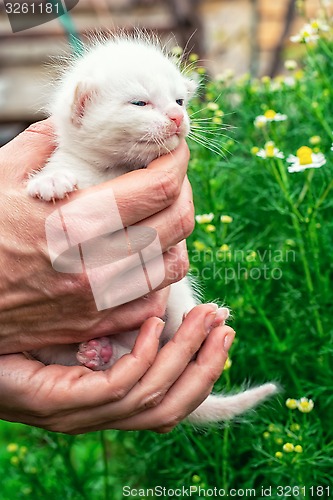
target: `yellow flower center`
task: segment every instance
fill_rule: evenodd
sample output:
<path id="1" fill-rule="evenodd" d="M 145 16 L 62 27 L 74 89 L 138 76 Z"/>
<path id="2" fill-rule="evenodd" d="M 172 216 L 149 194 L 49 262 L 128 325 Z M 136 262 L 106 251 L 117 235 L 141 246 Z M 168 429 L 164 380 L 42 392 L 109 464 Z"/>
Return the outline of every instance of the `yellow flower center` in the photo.
<path id="1" fill-rule="evenodd" d="M 274 142 L 268 142 L 265 144 L 265 148 L 266 156 L 271 158 L 274 157 L 274 152 L 275 146 Z"/>
<path id="2" fill-rule="evenodd" d="M 312 149 L 306 146 L 303 146 L 297 150 L 297 156 L 300 162 L 300 165 L 307 165 L 312 163 Z"/>
<path id="3" fill-rule="evenodd" d="M 218 104 L 215 102 L 208 102 L 207 107 L 207 109 L 214 111 L 217 111 L 219 108 Z"/>
<path id="4" fill-rule="evenodd" d="M 198 54 L 194 53 L 191 53 L 189 57 L 189 61 L 192 62 L 196 62 L 199 58 Z"/>
<path id="5" fill-rule="evenodd" d="M 310 144 L 314 145 L 318 145 L 321 141 L 321 137 L 317 135 L 318 136 L 311 136 L 309 140 Z"/>
<path id="6" fill-rule="evenodd" d="M 233 219 L 231 216 L 225 215 L 221 215 L 220 219 L 222 223 L 228 224 L 232 223 Z"/>
<path id="7" fill-rule="evenodd" d="M 220 251 L 225 252 L 229 251 L 230 247 L 228 246 L 230 245 L 224 244 L 220 247 Z"/>
<path id="8" fill-rule="evenodd" d="M 290 452 L 294 451 L 294 445 L 291 443 L 285 443 L 283 446 L 283 450 L 288 453 L 292 453 Z"/>
<path id="9" fill-rule="evenodd" d="M 196 240 L 193 244 L 194 248 L 198 251 L 203 251 L 207 248 L 205 244 L 206 243 L 204 243 L 200 241 Z"/>
<path id="10" fill-rule="evenodd" d="M 17 451 L 19 447 L 18 446 L 16 443 L 9 443 L 7 446 L 7 451 L 12 453 Z"/>
<path id="11" fill-rule="evenodd" d="M 270 119 L 274 119 L 274 117 L 275 117 L 277 113 L 274 110 L 270 109 L 268 110 L 264 113 L 265 118 Z"/>
<path id="12" fill-rule="evenodd" d="M 297 407 L 297 401 L 296 399 L 288 398 L 286 401 L 286 406 L 290 409 L 296 409 Z"/>
<path id="13" fill-rule="evenodd" d="M 308 413 L 313 410 L 313 405 L 308 401 L 302 401 L 298 403 L 298 409 L 303 413 Z"/>
<path id="14" fill-rule="evenodd" d="M 225 363 L 224 367 L 224 371 L 225 371 L 229 369 L 230 369 L 230 368 L 232 364 L 232 362 L 229 357 L 228 357 Z"/>
<path id="15" fill-rule="evenodd" d="M 221 118 L 217 116 L 214 116 L 212 120 L 213 123 L 216 124 L 221 124 L 223 123 Z"/>

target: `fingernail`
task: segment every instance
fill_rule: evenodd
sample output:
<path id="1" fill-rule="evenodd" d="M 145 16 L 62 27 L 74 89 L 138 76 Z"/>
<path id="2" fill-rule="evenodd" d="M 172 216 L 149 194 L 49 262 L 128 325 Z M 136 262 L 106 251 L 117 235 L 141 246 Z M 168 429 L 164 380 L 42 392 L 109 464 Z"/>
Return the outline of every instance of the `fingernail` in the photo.
<path id="1" fill-rule="evenodd" d="M 218 305 L 215 303 L 208 303 L 205 305 L 208 305 L 212 307 L 213 308 L 214 308 L 215 313 L 218 309 Z"/>
<path id="2" fill-rule="evenodd" d="M 157 324 L 155 328 L 155 332 L 157 339 L 159 339 L 164 328 L 165 324 L 165 322 L 163 320 L 159 319 L 159 323 Z"/>
<path id="3" fill-rule="evenodd" d="M 235 333 L 229 333 L 225 336 L 224 341 L 224 350 L 227 354 L 233 342 L 235 335 Z"/>
<path id="4" fill-rule="evenodd" d="M 222 307 L 217 310 L 217 311 L 215 319 L 213 326 L 215 327 L 219 326 L 223 323 L 224 323 L 227 318 L 228 320 L 229 314 L 229 309 L 225 307 Z"/>

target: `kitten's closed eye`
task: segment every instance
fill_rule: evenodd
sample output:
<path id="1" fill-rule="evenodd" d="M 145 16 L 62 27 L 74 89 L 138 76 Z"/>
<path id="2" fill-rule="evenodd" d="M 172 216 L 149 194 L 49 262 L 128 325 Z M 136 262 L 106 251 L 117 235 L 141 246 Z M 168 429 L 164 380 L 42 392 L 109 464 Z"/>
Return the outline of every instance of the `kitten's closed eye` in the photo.
<path id="1" fill-rule="evenodd" d="M 131 101 L 130 103 L 136 106 L 140 106 L 142 107 L 148 105 L 148 102 L 140 100 L 134 100 L 136 101 Z M 183 106 L 184 104 L 184 99 L 177 99 L 176 102 L 179 106 Z"/>
<path id="2" fill-rule="evenodd" d="M 146 106 L 148 103 L 145 101 L 137 100 L 139 101 L 131 101 L 131 104 L 138 106 Z"/>

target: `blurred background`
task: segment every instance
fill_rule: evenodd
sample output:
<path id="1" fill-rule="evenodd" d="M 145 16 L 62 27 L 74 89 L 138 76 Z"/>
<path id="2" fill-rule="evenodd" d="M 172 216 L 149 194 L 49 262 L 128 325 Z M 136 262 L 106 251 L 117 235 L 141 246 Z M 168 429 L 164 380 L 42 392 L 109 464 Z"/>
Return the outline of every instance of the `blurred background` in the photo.
<path id="1" fill-rule="evenodd" d="M 70 41 L 70 32 L 85 41 L 92 30 L 113 31 L 120 27 L 130 30 L 134 27 L 143 27 L 158 33 L 161 37 L 197 53 L 210 74 L 215 75 L 231 70 L 237 75 L 249 72 L 254 76 L 275 76 L 283 70 L 281 62 L 286 50 L 290 58 L 297 59 L 300 47 L 290 43 L 289 36 L 298 30 L 303 23 L 299 15 L 301 2 L 294 0 L 91 0 L 79 0 L 68 16 L 64 16 L 36 27 L 13 33 L 5 9 L 4 0 L 0 4 L 0 145 L 5 143 L 31 123 L 44 117 L 43 107 L 47 101 L 51 83 L 55 79 L 60 66 L 57 57 L 71 53 L 75 48 Z M 306 3 L 307 17 L 312 17 L 318 10 L 320 0 L 312 0 Z M 22 5 L 25 0 L 18 0 Z"/>

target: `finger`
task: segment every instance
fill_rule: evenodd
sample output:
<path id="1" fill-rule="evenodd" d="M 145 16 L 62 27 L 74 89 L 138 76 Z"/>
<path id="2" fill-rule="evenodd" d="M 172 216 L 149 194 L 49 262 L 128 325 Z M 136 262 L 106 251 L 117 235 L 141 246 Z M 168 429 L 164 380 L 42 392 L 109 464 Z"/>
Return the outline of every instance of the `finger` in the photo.
<path id="1" fill-rule="evenodd" d="M 228 352 L 233 342 L 235 335 L 234 330 L 228 326 L 224 325 L 214 328 L 211 332 L 200 350 L 196 359 L 188 367 L 180 379 L 179 378 L 163 400 L 165 412 L 165 425 L 160 425 L 163 409 L 159 408 L 153 416 L 157 425 L 156 431 L 161 432 L 168 432 L 191 413 L 208 397 L 212 390 L 215 383 L 221 375 L 228 357 Z"/>
<path id="2" fill-rule="evenodd" d="M 110 188 L 115 196 L 118 211 L 119 211 L 123 224 L 126 227 L 149 217 L 153 214 L 157 213 L 169 206 L 177 199 L 180 194 L 186 172 L 189 158 L 189 150 L 184 140 L 179 147 L 171 153 L 159 158 L 151 163 L 148 168 L 134 171 L 125 174 L 97 187 L 93 187 L 76 192 L 71 194 L 71 200 L 83 199 L 83 197 L 96 194 L 96 202 L 101 206 L 108 206 L 110 203 Z"/>
<path id="3" fill-rule="evenodd" d="M 157 393 L 164 395 L 170 387 L 178 378 L 183 372 L 190 361 L 200 348 L 210 331 L 216 317 L 217 305 L 213 304 L 203 304 L 195 307 L 190 311 L 176 333 L 166 345 L 160 350 L 152 367 L 140 381 L 141 389 L 141 394 L 138 394 L 139 399 L 137 404 L 143 407 L 147 406 L 152 403 L 151 399 L 155 397 Z"/>
<path id="4" fill-rule="evenodd" d="M 164 252 L 170 247 L 187 238 L 192 232 L 194 228 L 194 209 L 192 193 L 192 189 L 187 177 L 185 177 L 181 191 L 179 196 L 175 202 L 164 210 L 162 215 L 159 213 L 155 214 L 148 218 L 139 222 L 137 225 L 153 228 L 157 232 L 161 246 Z"/>
<path id="5" fill-rule="evenodd" d="M 147 318 L 153 316 L 164 317 L 166 309 L 168 296 L 170 292 L 169 285 L 185 277 L 188 271 L 189 265 L 186 241 L 184 240 L 163 255 L 165 272 L 163 281 L 151 292 L 133 301 L 123 304 L 112 310 L 105 310 L 104 314 L 104 318 L 99 321 L 97 329 L 96 326 L 86 332 L 87 339 L 100 336 L 103 336 L 124 331 L 124 324 L 126 327 L 126 331 L 138 329 Z M 82 341 L 82 332 L 79 332 L 79 337 L 74 340 Z"/>
<path id="6" fill-rule="evenodd" d="M 204 341 L 209 331 L 208 323 L 210 324 L 215 319 L 217 307 L 216 308 L 211 304 L 206 304 L 195 307 L 187 316 L 174 338 L 165 345 L 158 353 L 154 363 L 151 367 L 139 381 L 137 385 L 129 392 L 125 398 L 120 401 L 116 402 L 96 408 L 94 412 L 95 418 L 94 425 L 102 425 L 106 422 L 126 417 L 129 415 L 141 412 L 148 408 L 158 405 L 168 390 L 183 372 L 195 353 L 196 353 Z M 80 422 L 84 428 L 91 422 L 88 412 L 84 417 L 83 413 L 80 418 Z"/>
<path id="7" fill-rule="evenodd" d="M 6 167 L 5 174 L 11 182 L 21 182 L 26 177 L 28 173 L 43 167 L 55 148 L 55 141 L 54 130 L 51 119 L 38 122 L 32 125 L 7 144 L 0 149 L 0 163 Z"/>
<path id="8" fill-rule="evenodd" d="M 178 281 L 186 276 L 188 272 L 189 268 L 189 262 L 187 249 L 186 240 L 183 240 L 175 246 L 169 249 L 163 256 L 164 260 L 165 276 L 163 281 L 156 289 L 158 290 Z"/>
<path id="9" fill-rule="evenodd" d="M 186 369 L 167 393 L 161 403 L 155 407 L 150 408 L 142 412 L 121 420 L 100 424 L 96 427 L 84 430 L 85 433 L 92 430 L 103 429 L 138 430 L 150 429 L 159 432 L 167 432 L 171 430 L 201 404 L 211 392 L 214 383 L 222 373 L 228 354 L 228 350 L 236 333 L 228 326 L 213 328 L 200 350 L 197 358 L 188 365 Z"/>
<path id="10" fill-rule="evenodd" d="M 41 362 L 28 360 L 22 355 L 8 355 L 0 357 L 0 364 L 2 376 L 1 387 L 2 401 L 14 401 L 23 413 L 29 414 L 33 417 L 44 419 L 55 414 L 58 415 L 65 411 L 76 412 L 81 408 L 94 407 L 121 399 L 131 389 L 150 367 L 154 360 L 158 349 L 159 339 L 164 323 L 158 318 L 150 318 L 142 326 L 136 343 L 132 353 L 122 357 L 112 368 L 103 372 L 94 372 L 82 366 L 68 367 L 56 365 L 44 366 Z"/>

